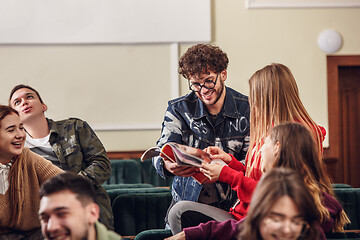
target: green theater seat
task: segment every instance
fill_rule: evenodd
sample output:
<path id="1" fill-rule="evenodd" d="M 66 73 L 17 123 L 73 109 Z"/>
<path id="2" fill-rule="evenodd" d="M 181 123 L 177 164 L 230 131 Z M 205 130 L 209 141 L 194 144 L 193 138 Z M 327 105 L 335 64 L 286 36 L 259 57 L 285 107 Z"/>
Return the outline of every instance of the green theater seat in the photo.
<path id="1" fill-rule="evenodd" d="M 114 224 L 115 231 L 124 236 L 134 236 L 145 230 L 156 229 L 161 229 L 165 227 L 164 220 L 167 210 L 171 202 L 172 198 L 170 190 L 166 189 L 168 191 L 158 192 L 128 193 L 119 195 L 113 202 Z"/>
<path id="2" fill-rule="evenodd" d="M 112 168 L 110 177 L 109 178 L 104 185 L 113 184 L 126 184 L 139 183 L 143 183 L 142 181 L 141 168 L 140 164 L 137 160 L 131 159 L 123 159 L 119 160 L 111 160 L 111 168 Z"/>
<path id="3" fill-rule="evenodd" d="M 117 189 L 132 188 L 148 188 L 155 187 L 151 184 L 141 183 L 125 184 L 125 183 L 123 184 L 104 184 L 103 186 L 105 190 Z"/>
<path id="4" fill-rule="evenodd" d="M 171 187 L 173 179 L 173 177 L 169 177 L 165 179 L 164 179 L 158 175 L 155 169 L 152 164 L 152 160 L 150 159 L 148 159 L 143 162 L 139 163 L 141 164 L 143 179 L 144 184 L 145 183 L 148 183 L 158 187 Z"/>
<path id="5" fill-rule="evenodd" d="M 165 238 L 172 236 L 171 230 L 169 229 L 153 229 L 149 230 L 146 230 L 139 233 L 134 239 L 135 240 L 162 240 Z"/>
<path id="6" fill-rule="evenodd" d="M 335 194 L 337 198 L 343 207 L 344 210 L 347 214 L 351 222 L 351 223 L 345 226 L 346 233 L 329 233 L 326 235 L 327 239 L 360 239 L 360 188 L 353 188 L 344 186 L 346 188 L 336 188 L 338 187 L 333 188 Z"/>
<path id="7" fill-rule="evenodd" d="M 333 183 L 332 186 L 332 188 L 352 188 L 352 186 L 348 184 L 340 183 Z"/>
<path id="8" fill-rule="evenodd" d="M 130 193 L 151 193 L 166 192 L 170 192 L 170 189 L 164 188 L 146 187 L 141 187 L 139 188 L 124 188 L 110 189 L 106 190 L 110 198 L 112 206 L 113 204 L 115 199 L 120 195 Z"/>
<path id="9" fill-rule="evenodd" d="M 337 240 L 352 239 L 356 240 L 355 239 L 359 240 L 360 238 L 360 233 L 350 232 L 346 232 L 348 233 L 330 233 L 326 234 L 326 239 Z"/>
<path id="10" fill-rule="evenodd" d="M 346 226 L 345 225 L 345 230 L 359 230 L 360 228 L 360 188 L 334 188 L 334 192 L 337 198 L 343 207 L 348 216 L 351 221 L 351 223 Z"/>

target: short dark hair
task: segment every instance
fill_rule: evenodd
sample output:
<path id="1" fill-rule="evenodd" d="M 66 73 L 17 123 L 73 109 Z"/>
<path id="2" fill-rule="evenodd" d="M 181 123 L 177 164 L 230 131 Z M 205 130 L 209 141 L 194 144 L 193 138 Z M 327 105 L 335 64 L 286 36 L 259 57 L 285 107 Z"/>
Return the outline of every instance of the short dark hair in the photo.
<path id="1" fill-rule="evenodd" d="M 43 183 L 39 191 L 40 198 L 62 191 L 68 190 L 74 193 L 78 199 L 82 204 L 84 206 L 91 202 L 95 202 L 95 190 L 93 184 L 88 180 L 86 178 L 71 172 L 66 172 L 53 177 L 49 179 Z"/>
<path id="2" fill-rule="evenodd" d="M 214 45 L 208 44 L 198 44 L 189 48 L 182 56 L 179 61 L 179 66 L 178 71 L 184 78 L 189 79 L 189 77 L 196 75 L 196 76 L 200 76 L 200 74 L 207 73 L 210 71 L 214 71 L 215 73 L 219 73 L 224 70 L 226 70 L 229 62 L 229 60 L 226 53 L 221 50 L 220 47 Z"/>
<path id="3" fill-rule="evenodd" d="M 21 89 L 26 88 L 33 91 L 38 97 L 41 103 L 44 103 L 38 91 L 31 87 L 27 85 L 22 84 L 18 84 L 20 85 L 15 86 L 11 91 L 9 99 L 9 104 L 11 107 L 11 99 L 13 95 L 17 90 Z"/>

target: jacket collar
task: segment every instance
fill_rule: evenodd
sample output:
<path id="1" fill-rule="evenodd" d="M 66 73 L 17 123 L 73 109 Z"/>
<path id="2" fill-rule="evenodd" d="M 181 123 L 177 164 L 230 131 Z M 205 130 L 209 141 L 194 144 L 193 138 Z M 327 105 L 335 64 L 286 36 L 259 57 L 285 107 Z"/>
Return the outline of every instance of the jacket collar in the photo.
<path id="1" fill-rule="evenodd" d="M 50 139 L 53 134 L 57 136 L 59 133 L 56 123 L 52 119 L 46 118 L 48 123 L 50 134 Z"/>
<path id="2" fill-rule="evenodd" d="M 226 93 L 223 107 L 222 108 L 224 117 L 237 118 L 240 116 L 236 107 L 234 96 L 231 88 L 225 87 L 226 89 Z M 195 108 L 194 119 L 199 119 L 210 115 L 204 104 L 196 95 L 196 94 L 192 92 L 196 98 L 196 104 Z"/>

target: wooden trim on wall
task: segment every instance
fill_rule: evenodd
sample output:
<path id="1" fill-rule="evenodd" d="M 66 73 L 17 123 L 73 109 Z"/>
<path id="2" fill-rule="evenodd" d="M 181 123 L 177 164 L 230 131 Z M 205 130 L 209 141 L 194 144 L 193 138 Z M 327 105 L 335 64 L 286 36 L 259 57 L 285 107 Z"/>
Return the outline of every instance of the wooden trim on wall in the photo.
<path id="1" fill-rule="evenodd" d="M 110 160 L 113 159 L 140 159 L 141 155 L 143 154 L 145 150 L 140 150 L 142 151 L 117 151 L 107 152 L 107 154 Z"/>

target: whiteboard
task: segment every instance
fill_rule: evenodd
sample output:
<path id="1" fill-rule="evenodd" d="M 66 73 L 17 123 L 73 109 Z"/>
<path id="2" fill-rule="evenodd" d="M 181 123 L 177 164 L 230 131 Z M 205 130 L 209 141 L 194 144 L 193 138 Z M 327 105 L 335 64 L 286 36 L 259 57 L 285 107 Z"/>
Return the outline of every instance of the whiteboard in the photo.
<path id="1" fill-rule="evenodd" d="M 211 0 L 0 0 L 0 44 L 77 44 L 108 43 L 159 43 L 182 42 L 211 42 Z"/>

